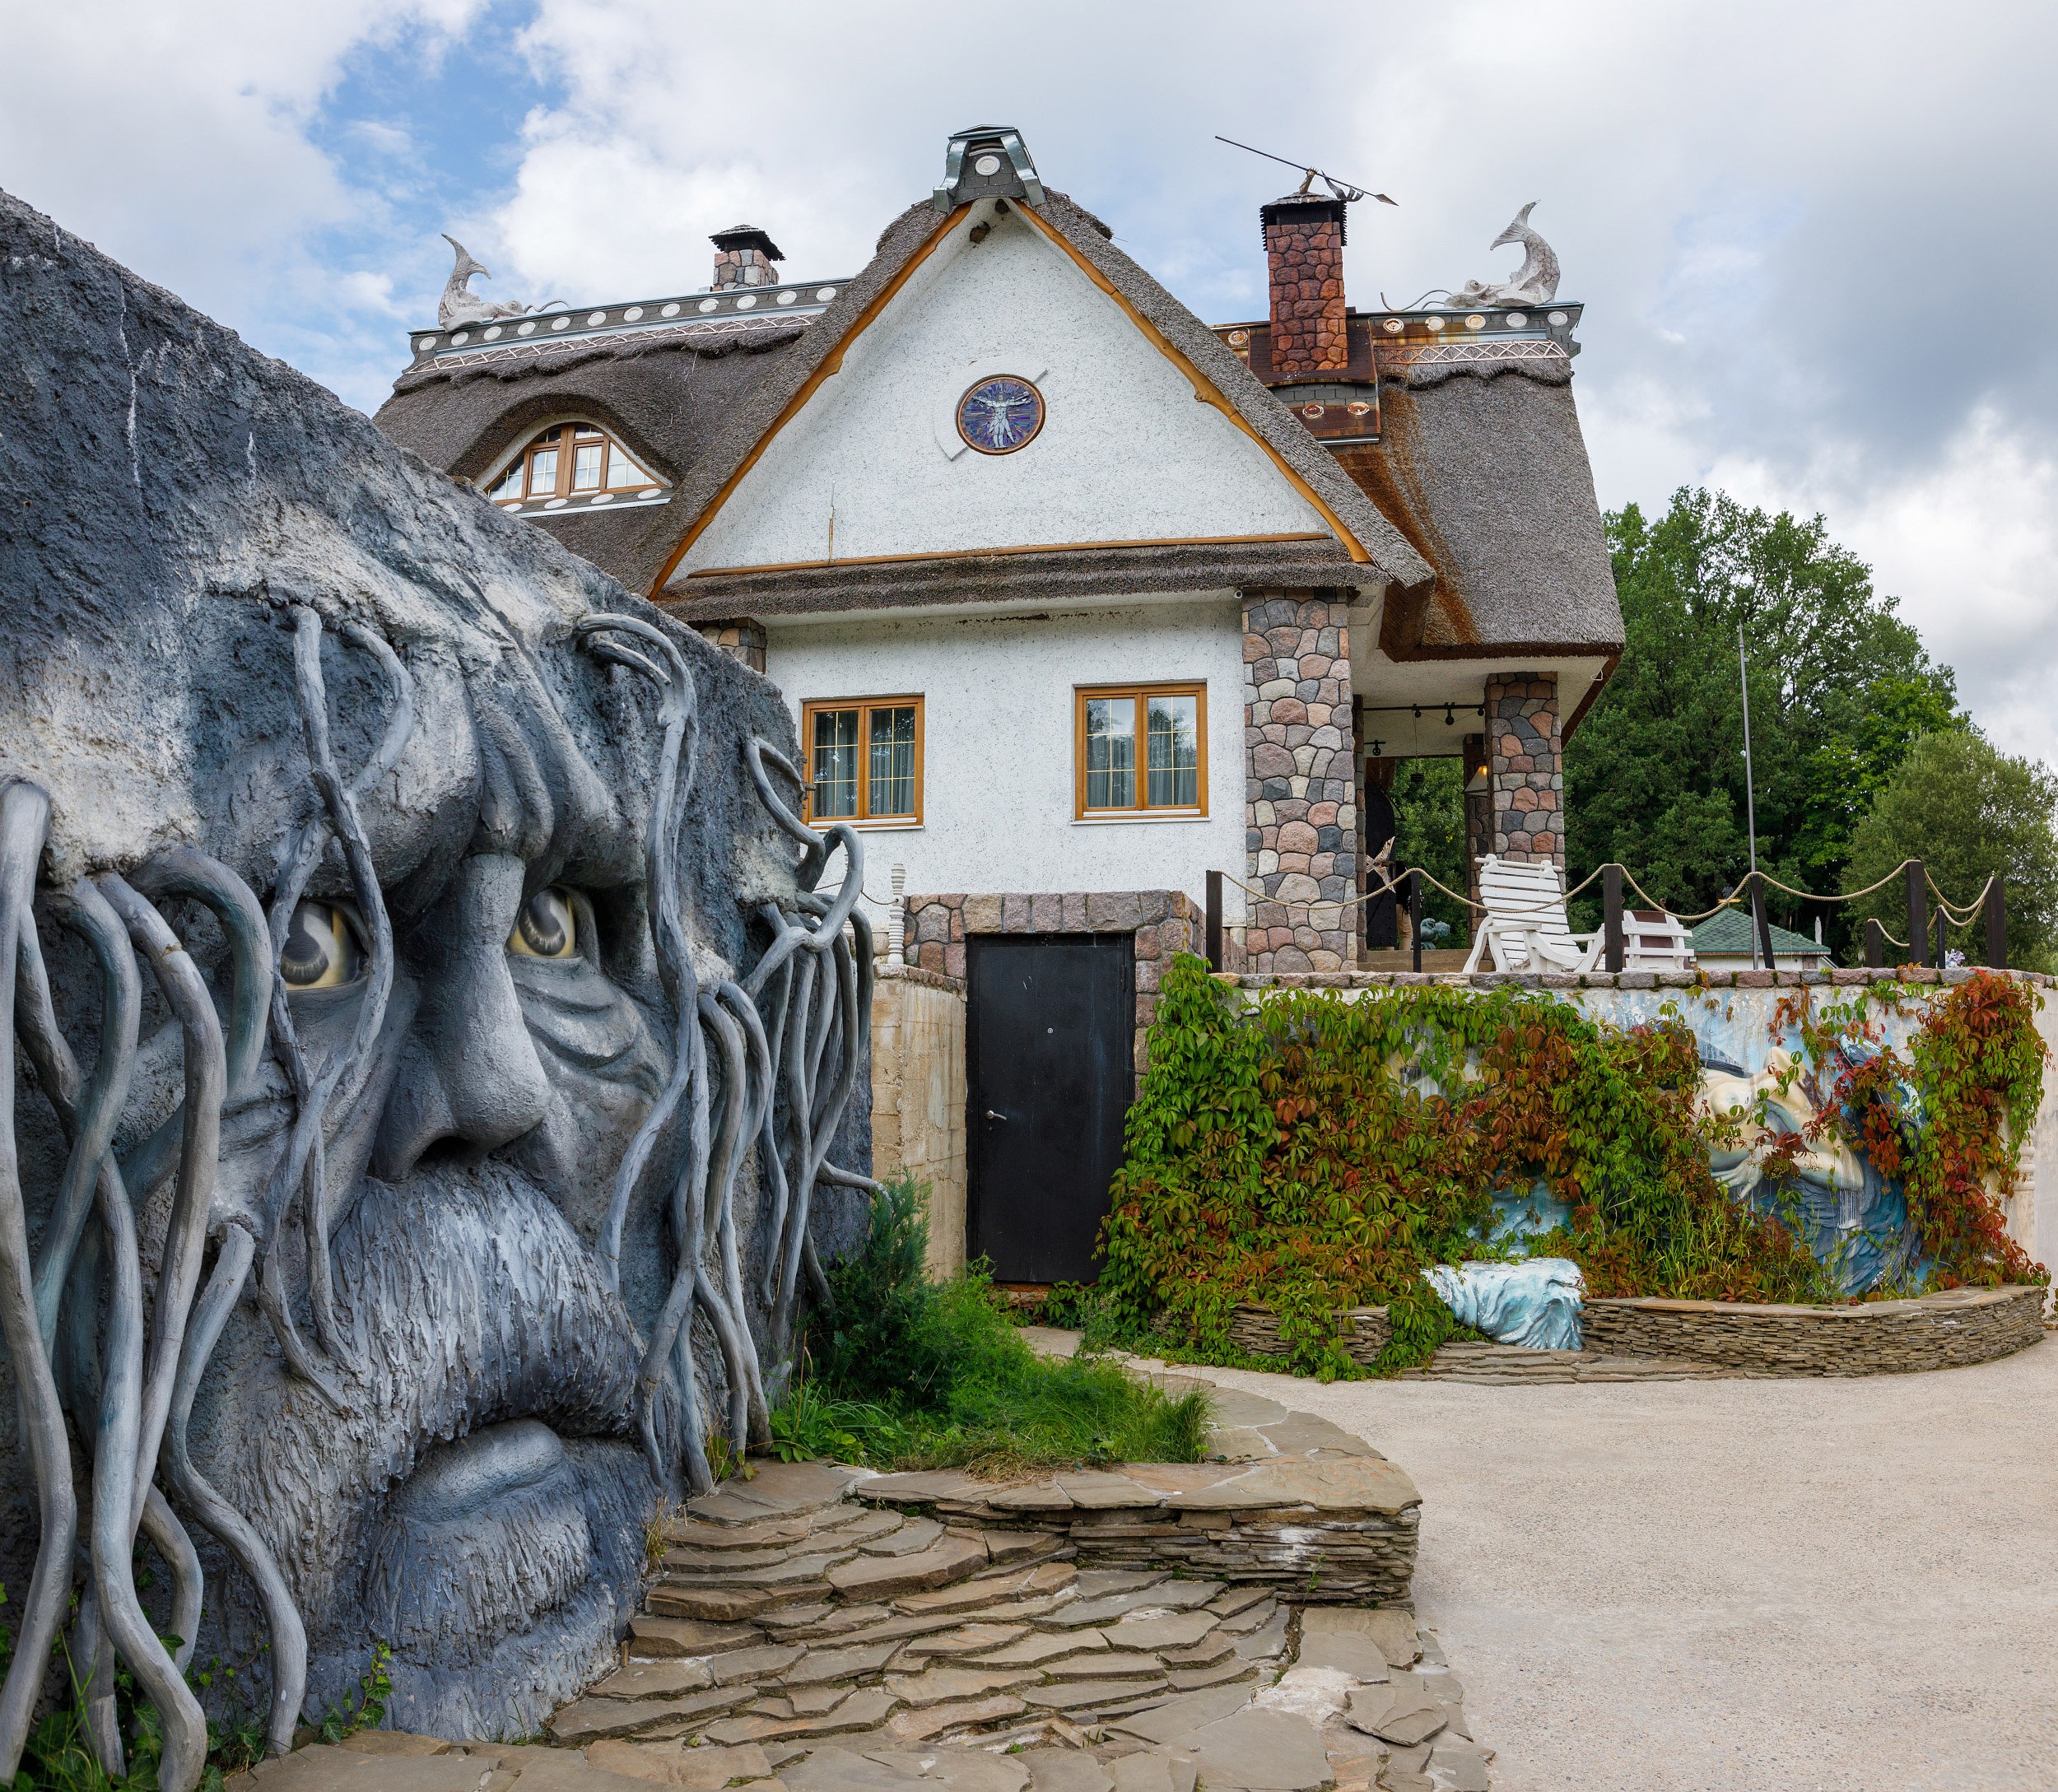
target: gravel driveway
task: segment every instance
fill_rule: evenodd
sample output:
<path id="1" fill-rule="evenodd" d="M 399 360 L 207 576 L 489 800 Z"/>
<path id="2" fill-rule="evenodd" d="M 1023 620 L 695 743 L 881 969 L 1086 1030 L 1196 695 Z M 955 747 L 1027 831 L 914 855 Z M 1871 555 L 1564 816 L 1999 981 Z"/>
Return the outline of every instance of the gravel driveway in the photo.
<path id="1" fill-rule="evenodd" d="M 1425 1381 L 1334 1385 L 1213 1369 L 1199 1372 L 1329 1418 L 1360 1435 L 1413 1474 L 1425 1496 L 1417 1611 L 1441 1636 L 1481 1741 L 1498 1749 L 1495 1792 L 1923 1792 L 1942 1788 L 2058 1789 L 2058 1338 L 1987 1366 L 1921 1375 L 1851 1380 L 1482 1387 Z"/>

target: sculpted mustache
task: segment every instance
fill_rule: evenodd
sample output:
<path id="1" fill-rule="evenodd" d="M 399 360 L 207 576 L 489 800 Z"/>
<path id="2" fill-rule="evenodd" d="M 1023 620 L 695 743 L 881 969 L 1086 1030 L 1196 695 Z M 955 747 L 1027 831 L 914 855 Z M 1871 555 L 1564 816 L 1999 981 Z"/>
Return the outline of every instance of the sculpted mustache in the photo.
<path id="1" fill-rule="evenodd" d="M 359 1367 L 345 1384 L 340 1414 L 293 1395 L 288 1381 L 263 1426 L 258 1448 L 241 1448 L 217 1464 L 226 1493 L 259 1524 L 287 1572 L 301 1610 L 329 1609 L 337 1576 L 360 1557 L 356 1528 L 371 1520 L 381 1499 L 435 1444 L 513 1417 L 538 1417 L 565 1436 L 622 1435 L 630 1430 L 640 1344 L 626 1307 L 603 1285 L 591 1254 L 552 1201 L 508 1166 L 491 1161 L 468 1168 L 444 1165 L 421 1169 L 403 1185 L 369 1180 L 337 1239 L 338 1309 L 354 1334 Z"/>

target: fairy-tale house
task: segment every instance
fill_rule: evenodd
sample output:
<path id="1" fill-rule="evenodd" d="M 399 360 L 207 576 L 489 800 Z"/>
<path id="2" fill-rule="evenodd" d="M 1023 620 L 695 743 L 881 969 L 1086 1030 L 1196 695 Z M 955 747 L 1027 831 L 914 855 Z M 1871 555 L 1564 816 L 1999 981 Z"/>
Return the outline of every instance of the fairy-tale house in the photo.
<path id="1" fill-rule="evenodd" d="M 713 283 L 674 295 L 422 330 L 378 422 L 395 439 L 617 575 L 774 681 L 803 729 L 808 819 L 868 832 L 872 901 L 904 867 L 911 960 L 971 980 L 973 1183 L 983 1139 L 1026 1138 L 1027 1110 L 1048 1099 L 1097 1218 L 1128 1095 L 1135 1030 L 1150 1019 L 1160 954 L 1199 940 L 1207 873 L 1226 872 L 1229 937 L 1249 970 L 1348 969 L 1367 945 L 1367 908 L 1351 903 L 1393 830 L 1386 792 L 1402 760 L 1463 756 L 1472 853 L 1563 861 L 1562 747 L 1615 664 L 1623 632 L 1570 382 L 1580 306 L 1556 300 L 1556 261 L 1520 218 L 1505 238 L 1532 247 L 1517 280 L 1409 311 L 1352 308 L 1344 292 L 1345 199 L 1302 191 L 1262 208 L 1271 305 L 1264 319 L 1207 326 L 1114 244 L 1108 225 L 1042 181 L 1018 131 L 985 126 L 953 135 L 936 190 L 887 226 L 873 259 L 854 276 L 786 279 L 772 236 L 749 226 L 719 233 Z M 1391 944 L 1392 910 L 1371 905 L 1371 942 Z M 1017 1149 L 1027 1189 L 1059 1172 Z"/>

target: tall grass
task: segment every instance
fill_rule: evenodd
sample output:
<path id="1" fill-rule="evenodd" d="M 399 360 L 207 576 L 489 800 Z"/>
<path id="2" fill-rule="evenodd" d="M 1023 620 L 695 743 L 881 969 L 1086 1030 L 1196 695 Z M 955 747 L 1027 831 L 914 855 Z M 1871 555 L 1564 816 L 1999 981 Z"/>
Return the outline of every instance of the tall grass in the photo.
<path id="1" fill-rule="evenodd" d="M 1197 1461 L 1204 1454 L 1208 1408 L 1203 1391 L 1174 1398 L 1097 1355 L 1058 1361 L 1036 1356 L 999 1308 L 982 1268 L 938 1284 L 925 1274 L 927 1229 L 921 1185 L 903 1177 L 874 1196 L 861 1245 L 829 1268 L 835 1313 L 811 1333 L 809 1367 L 774 1417 L 775 1436 L 782 1454 L 836 1455 L 887 1469 L 961 1467 L 990 1473 L 1119 1460 Z"/>

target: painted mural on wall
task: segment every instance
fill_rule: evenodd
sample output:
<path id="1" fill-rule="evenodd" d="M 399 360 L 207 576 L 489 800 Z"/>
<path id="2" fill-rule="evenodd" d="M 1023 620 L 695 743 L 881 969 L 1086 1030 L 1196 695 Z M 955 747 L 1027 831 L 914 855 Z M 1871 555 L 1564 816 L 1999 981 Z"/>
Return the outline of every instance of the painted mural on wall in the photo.
<path id="1" fill-rule="evenodd" d="M 0 1782 L 13 1776 L 61 1627 L 104 1765 L 136 1744 L 116 1666 L 158 1714 L 165 1788 L 196 1785 L 207 1743 L 189 1663 L 236 1663 L 276 1748 L 349 1692 L 382 1641 L 392 1650 L 392 1722 L 443 1735 L 519 1736 L 606 1664 L 640 1585 L 652 1511 L 710 1479 L 709 1450 L 761 1441 L 790 1361 L 798 1312 L 869 1161 L 863 1044 L 872 955 L 848 901 L 816 893 L 832 854 L 852 895 L 863 884 L 854 836 L 817 837 L 797 819 L 793 730 L 776 691 L 534 531 L 415 463 L 333 398 L 0 194 L 0 384 L 26 411 L 0 446 L 0 1571 L 16 1644 L 0 1700 Z M 155 1585 L 133 1572 L 139 1534 Z"/>
<path id="2" fill-rule="evenodd" d="M 1918 991 L 1906 1000 L 1875 1003 L 1863 992 L 1817 986 L 1805 1005 L 1796 991 L 1732 990 L 1591 993 L 1581 1004 L 1615 1026 L 1632 1026 L 1655 1019 L 1667 1006 L 1692 1029 L 1702 1064 L 1702 1102 L 1734 1128 L 1735 1142 L 1710 1154 L 1716 1180 L 1734 1198 L 1776 1219 L 1803 1240 L 1843 1294 L 1852 1296 L 1920 1285 L 1931 1271 L 1900 1175 L 1883 1173 L 1871 1153 L 1851 1141 L 1864 1134 L 1864 1116 L 1837 1097 L 1839 1082 L 1871 1064 L 1907 1059 L 1928 1004 Z M 1893 1078 L 1896 1130 L 1907 1149 L 1925 1124 L 1921 1096 L 1904 1078 Z M 1812 1008 L 1848 1009 L 1848 1022 L 1826 1029 L 1825 1051 L 1811 1051 L 1804 1036 L 1804 1017 Z"/>

